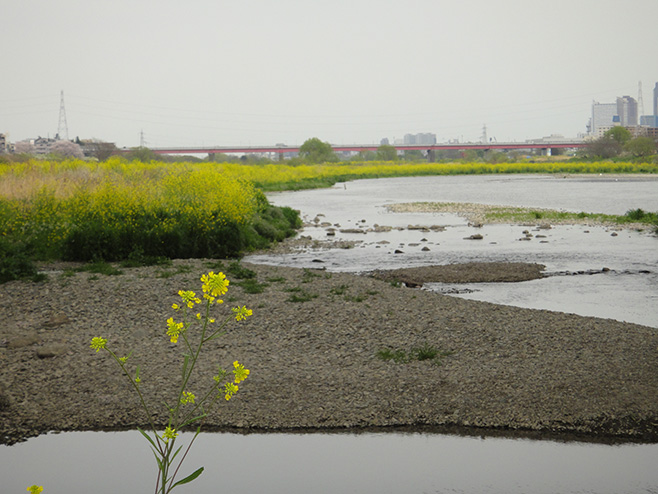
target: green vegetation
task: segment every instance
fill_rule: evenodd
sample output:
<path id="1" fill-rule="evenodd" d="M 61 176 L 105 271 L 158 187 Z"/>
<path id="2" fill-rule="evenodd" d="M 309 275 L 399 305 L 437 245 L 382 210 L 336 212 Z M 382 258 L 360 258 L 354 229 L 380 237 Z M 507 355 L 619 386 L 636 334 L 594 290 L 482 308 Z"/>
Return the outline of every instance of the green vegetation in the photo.
<path id="1" fill-rule="evenodd" d="M 627 139 L 618 131 L 605 138 L 623 148 L 635 161 L 563 161 L 499 163 L 486 162 L 473 155 L 474 161 L 441 163 L 411 162 L 398 158 L 392 147 L 381 146 L 373 157 L 391 160 L 338 163 L 328 154 L 331 146 L 317 139 L 307 140 L 304 157 L 307 161 L 327 163 L 310 165 L 300 160 L 284 164 L 247 160 L 240 164 L 224 163 L 165 162 L 147 150 L 137 148 L 129 158 L 112 157 L 102 162 L 76 160 L 3 160 L 0 168 L 0 281 L 36 276 L 35 260 L 53 260 L 122 262 L 122 266 L 158 265 L 175 258 L 235 258 L 256 249 L 262 249 L 293 235 L 301 225 L 299 213 L 289 208 L 271 206 L 262 191 L 326 187 L 349 180 L 403 176 L 514 173 L 658 173 L 658 165 L 648 162 L 647 153 L 653 151 L 648 140 Z M 650 215 L 641 222 L 653 224 Z"/>
<path id="2" fill-rule="evenodd" d="M 410 350 L 386 348 L 377 351 L 376 356 L 380 359 L 386 361 L 392 361 L 399 364 L 407 364 L 413 361 L 428 361 L 433 364 L 438 365 L 442 365 L 442 358 L 451 355 L 452 352 L 440 350 L 434 346 L 424 342 L 423 345 L 411 348 Z"/>
<path id="3" fill-rule="evenodd" d="M 318 138 L 314 137 L 306 140 L 301 146 L 299 150 L 299 155 L 302 160 L 309 163 L 317 163 L 336 162 L 338 160 L 330 144 L 322 141 Z"/>
<path id="4" fill-rule="evenodd" d="M 658 228 L 658 213 L 651 213 L 645 212 L 641 209 L 631 210 L 627 211 L 624 215 L 613 215 L 581 212 L 577 213 L 551 210 L 533 210 L 525 208 L 491 207 L 485 214 L 485 221 L 492 222 L 529 222 L 540 219 L 545 220 L 550 223 L 568 223 L 572 222 L 577 223 L 585 219 L 592 223 L 609 224 L 616 224 L 620 225 L 632 223 L 638 223 Z"/>
<path id="5" fill-rule="evenodd" d="M 316 294 L 307 292 L 298 287 L 286 289 L 286 291 L 291 292 L 291 296 L 288 299 L 289 302 L 297 303 L 301 303 L 311 301 L 319 296 Z"/>
<path id="6" fill-rule="evenodd" d="M 263 293 L 265 288 L 268 286 L 266 283 L 259 283 L 256 279 L 250 278 L 240 282 L 235 282 L 234 284 L 241 287 L 245 293 L 252 294 L 256 294 Z"/>

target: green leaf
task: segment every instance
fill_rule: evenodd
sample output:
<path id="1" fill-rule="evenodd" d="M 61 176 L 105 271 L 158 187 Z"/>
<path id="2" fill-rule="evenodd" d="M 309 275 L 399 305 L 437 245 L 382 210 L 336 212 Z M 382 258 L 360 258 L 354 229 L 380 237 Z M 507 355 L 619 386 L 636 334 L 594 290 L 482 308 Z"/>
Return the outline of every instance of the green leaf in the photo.
<path id="1" fill-rule="evenodd" d="M 190 424 L 207 416 L 206 412 L 196 417 L 190 419 L 185 422 L 178 427 L 181 428 L 182 428 Z"/>
<path id="2" fill-rule="evenodd" d="M 178 454 L 182 448 L 183 446 L 181 445 L 172 456 L 170 460 L 168 461 L 171 463 L 173 462 L 175 458 Z"/>
<path id="3" fill-rule="evenodd" d="M 204 470 L 204 467 L 201 467 L 193 473 L 187 477 L 177 482 L 172 486 L 170 490 L 179 485 L 185 484 L 190 482 L 194 480 L 201 475 L 201 474 Z"/>
<path id="4" fill-rule="evenodd" d="M 160 450 L 154 441 L 145 431 L 138 427 L 137 429 L 151 444 L 155 449 Z"/>
<path id="5" fill-rule="evenodd" d="M 183 380 L 185 380 L 186 372 L 190 356 L 186 354 L 184 356 L 184 360 L 182 372 Z"/>

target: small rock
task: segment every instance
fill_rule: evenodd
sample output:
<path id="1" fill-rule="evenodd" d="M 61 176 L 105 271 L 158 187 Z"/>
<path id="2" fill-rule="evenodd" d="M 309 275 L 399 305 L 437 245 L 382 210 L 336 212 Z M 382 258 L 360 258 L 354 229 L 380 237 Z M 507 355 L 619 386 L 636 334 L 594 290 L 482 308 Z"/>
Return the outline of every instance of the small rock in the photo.
<path id="1" fill-rule="evenodd" d="M 610 235 L 613 237 L 619 236 L 618 235 L 618 233 L 616 232 L 614 232 Z"/>
<path id="2" fill-rule="evenodd" d="M 393 252 L 396 254 L 402 254 L 405 253 L 401 250 L 397 249 Z"/>
<path id="3" fill-rule="evenodd" d="M 63 354 L 67 352 L 68 348 L 66 345 L 60 344 L 51 344 L 49 345 L 45 345 L 37 349 L 36 353 L 39 358 L 43 359 L 48 358 L 52 358 Z"/>
<path id="4" fill-rule="evenodd" d="M 482 240 L 483 238 L 484 237 L 480 234 L 474 234 L 468 237 L 466 237 L 463 239 L 470 240 Z"/>
<path id="5" fill-rule="evenodd" d="M 421 250 L 421 251 L 425 251 L 426 252 L 431 250 L 426 246 L 424 246 Z"/>
<path id="6" fill-rule="evenodd" d="M 50 317 L 50 319 L 44 323 L 44 326 L 48 328 L 54 328 L 71 322 L 67 315 L 63 313 L 57 313 Z"/>
<path id="7" fill-rule="evenodd" d="M 33 345 L 39 342 L 39 340 L 35 335 L 26 336 L 20 337 L 10 340 L 7 344 L 7 349 L 16 349 L 24 347 Z"/>

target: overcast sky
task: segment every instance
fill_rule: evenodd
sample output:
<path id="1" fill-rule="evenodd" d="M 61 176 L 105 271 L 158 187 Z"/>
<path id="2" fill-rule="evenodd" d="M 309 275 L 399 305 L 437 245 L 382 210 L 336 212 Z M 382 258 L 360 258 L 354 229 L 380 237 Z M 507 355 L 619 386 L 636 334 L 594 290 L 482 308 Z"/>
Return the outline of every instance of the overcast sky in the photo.
<path id="1" fill-rule="evenodd" d="M 652 112 L 653 87 L 658 79 L 658 0 L 185 0 L 0 0 L 0 132 L 8 134 L 11 142 L 39 136 L 55 136 L 59 125 L 60 94 L 63 90 L 69 138 L 97 138 L 128 147 L 139 146 L 141 131 L 148 146 L 254 145 L 299 144 L 311 136 L 336 144 L 379 143 L 382 138 L 401 138 L 407 133 L 432 132 L 440 142 L 452 139 L 479 141 L 484 123 L 489 136 L 501 141 L 519 141 L 558 133 L 572 138 L 586 130 L 593 100 L 613 103 L 618 95 L 638 96 L 638 81 L 643 83 L 645 115 Z"/>

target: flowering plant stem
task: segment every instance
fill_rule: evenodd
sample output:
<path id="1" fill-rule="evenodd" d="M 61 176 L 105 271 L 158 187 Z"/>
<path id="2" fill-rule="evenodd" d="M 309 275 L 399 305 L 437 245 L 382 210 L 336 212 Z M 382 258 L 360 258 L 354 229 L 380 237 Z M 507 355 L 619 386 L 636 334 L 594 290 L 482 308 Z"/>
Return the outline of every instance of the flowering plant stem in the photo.
<path id="1" fill-rule="evenodd" d="M 158 468 L 158 474 L 155 487 L 155 494 L 168 494 L 177 486 L 193 481 L 203 472 L 204 468 L 200 468 L 181 480 L 175 481 L 180 469 L 201 429 L 201 424 L 206 415 L 205 406 L 212 407 L 223 396 L 228 401 L 238 390 L 237 384 L 246 379 L 250 371 L 237 361 L 233 363 L 234 368 L 232 381 L 224 382 L 227 372 L 220 367 L 217 375 L 213 376 L 213 382 L 203 394 L 200 399 L 188 389 L 191 377 L 198 361 L 204 344 L 225 334 L 225 329 L 232 318 L 240 322 L 253 313 L 245 307 L 232 309 L 233 315 L 227 316 L 217 329 L 212 327 L 216 320 L 210 316 L 212 306 L 224 302 L 216 297 L 227 293 L 229 282 L 222 273 L 215 274 L 211 272 L 201 277 L 204 302 L 191 291 L 178 291 L 182 304 L 173 304 L 172 309 L 182 312 L 182 322 L 176 322 L 173 317 L 167 320 L 167 335 L 172 343 L 176 343 L 182 337 L 186 351 L 183 355 L 180 387 L 178 388 L 176 404 L 170 405 L 165 403 L 170 417 L 162 435 L 158 433 L 158 428 L 151 410 L 141 388 L 140 366 L 136 366 L 133 374 L 126 364 L 132 355 L 132 351 L 125 357 L 118 357 L 114 351 L 107 347 L 107 340 L 100 337 L 92 338 L 91 347 L 97 351 L 106 350 L 116 362 L 138 396 L 142 407 L 147 415 L 152 436 L 140 428 L 137 429 L 147 440 L 155 457 Z M 176 439 L 181 429 L 198 422 L 196 432 L 176 464 L 175 461 L 184 446 L 176 447 Z M 198 304 L 204 304 L 203 317 L 200 312 L 191 317 L 191 310 Z M 197 334 L 191 329 L 196 326 L 200 326 L 200 330 Z"/>

